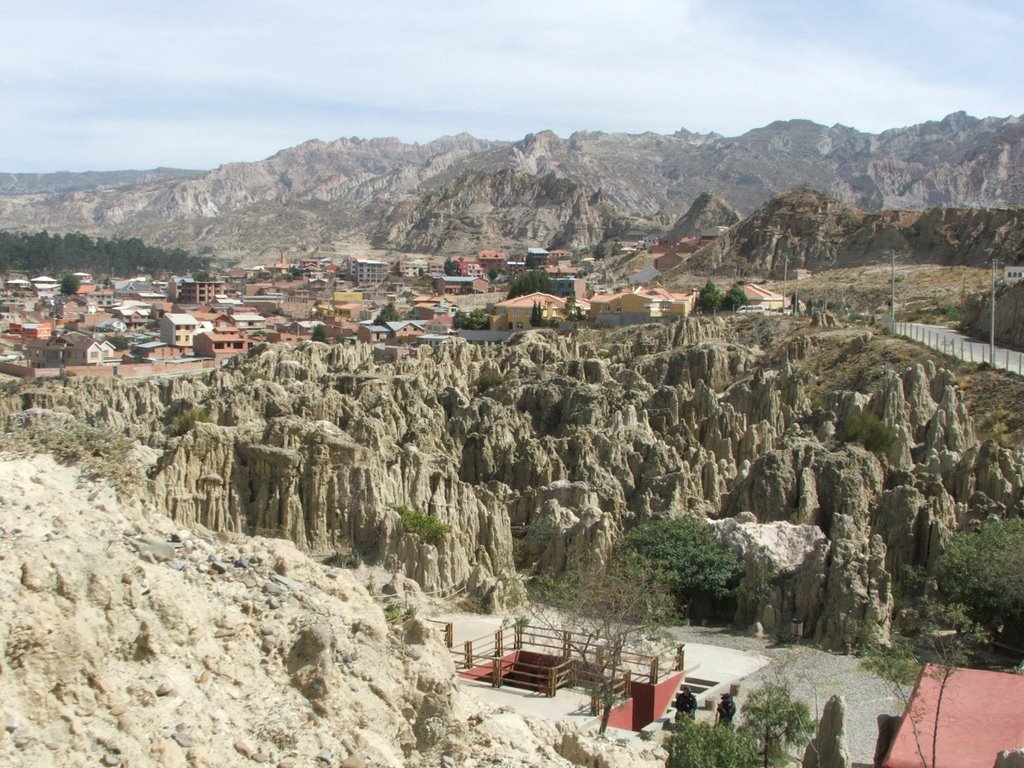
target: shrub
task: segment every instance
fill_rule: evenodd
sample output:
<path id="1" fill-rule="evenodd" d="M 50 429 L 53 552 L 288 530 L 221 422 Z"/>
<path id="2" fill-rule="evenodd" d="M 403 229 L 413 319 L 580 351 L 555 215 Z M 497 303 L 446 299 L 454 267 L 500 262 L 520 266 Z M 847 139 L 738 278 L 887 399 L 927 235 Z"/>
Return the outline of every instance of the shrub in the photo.
<path id="1" fill-rule="evenodd" d="M 666 768 L 749 768 L 754 764 L 757 754 L 753 745 L 747 737 L 730 728 L 713 726 L 708 723 L 691 721 L 688 717 L 682 717 L 678 723 L 676 732 L 667 740 L 665 747 L 668 753 Z"/>
<path id="2" fill-rule="evenodd" d="M 190 430 L 195 423 L 210 423 L 212 420 L 209 414 L 205 409 L 200 407 L 190 409 L 180 414 L 176 417 L 172 427 L 172 432 L 174 436 L 181 436 Z"/>
<path id="3" fill-rule="evenodd" d="M 646 564 L 663 570 L 665 579 L 679 605 L 689 605 L 695 600 L 702 599 L 714 602 L 730 596 L 733 583 L 738 580 L 741 570 L 739 560 L 720 544 L 702 519 L 685 518 L 659 520 L 639 526 L 625 535 L 622 546 L 625 552 L 639 557 Z"/>
<path id="4" fill-rule="evenodd" d="M 416 511 L 400 505 L 396 510 L 400 518 L 403 531 L 418 537 L 428 544 L 437 545 L 446 534 L 451 532 L 451 527 L 443 523 L 433 516 Z"/>
<path id="5" fill-rule="evenodd" d="M 500 374 L 493 372 L 483 372 L 477 379 L 474 385 L 478 393 L 482 394 L 488 390 L 502 384 L 506 381 L 506 377 Z"/>
<path id="6" fill-rule="evenodd" d="M 978 532 L 962 531 L 954 534 L 950 544 L 937 561 L 936 572 L 940 589 L 951 602 L 963 604 L 971 617 L 989 629 L 1000 631 L 1007 641 L 1017 642 L 1024 637 L 1024 572 L 1020 559 L 1024 546 L 1024 518 L 987 521 Z"/>
<path id="7" fill-rule="evenodd" d="M 881 456 L 889 457 L 895 445 L 896 437 L 894 430 L 878 418 L 863 411 L 858 411 L 849 417 L 846 424 L 844 435 L 847 442 L 859 442 L 868 450 Z"/>

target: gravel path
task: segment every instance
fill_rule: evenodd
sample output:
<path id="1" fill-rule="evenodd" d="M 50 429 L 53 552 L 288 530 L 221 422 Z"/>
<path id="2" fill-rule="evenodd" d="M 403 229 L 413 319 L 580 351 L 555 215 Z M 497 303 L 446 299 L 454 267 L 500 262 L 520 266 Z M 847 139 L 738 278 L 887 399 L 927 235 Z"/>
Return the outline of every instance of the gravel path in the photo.
<path id="1" fill-rule="evenodd" d="M 829 697 L 837 693 L 845 695 L 847 708 L 846 732 L 849 752 L 855 765 L 871 766 L 877 734 L 877 714 L 897 714 L 902 711 L 902 704 L 881 679 L 860 668 L 860 660 L 854 657 L 829 653 L 811 647 L 796 645 L 777 646 L 769 639 L 757 639 L 723 630 L 699 627 L 679 627 L 671 633 L 683 642 L 689 641 L 762 653 L 772 659 L 770 664 L 742 681 L 738 705 L 741 719 L 745 694 L 764 682 L 782 677 L 790 683 L 796 698 L 805 701 L 817 719 Z"/>

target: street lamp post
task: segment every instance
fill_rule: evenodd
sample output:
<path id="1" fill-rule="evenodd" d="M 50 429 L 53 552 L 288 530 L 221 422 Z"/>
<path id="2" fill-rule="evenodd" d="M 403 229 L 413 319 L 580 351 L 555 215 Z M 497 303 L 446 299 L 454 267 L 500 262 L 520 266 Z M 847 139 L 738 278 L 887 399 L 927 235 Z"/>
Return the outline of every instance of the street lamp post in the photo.
<path id="1" fill-rule="evenodd" d="M 890 313 L 890 320 L 891 332 L 895 332 L 895 258 L 896 254 L 895 251 L 891 251 L 891 290 Z"/>

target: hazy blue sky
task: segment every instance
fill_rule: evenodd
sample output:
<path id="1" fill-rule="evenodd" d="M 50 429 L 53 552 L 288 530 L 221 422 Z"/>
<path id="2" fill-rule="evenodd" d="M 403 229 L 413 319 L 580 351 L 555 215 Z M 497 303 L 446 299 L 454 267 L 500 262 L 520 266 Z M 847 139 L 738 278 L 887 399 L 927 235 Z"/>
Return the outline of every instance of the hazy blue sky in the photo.
<path id="1" fill-rule="evenodd" d="M 874 132 L 942 117 L 959 109 L 978 116 L 1024 113 L 1024 4 L 1019 0 L 651 0 L 568 2 L 564 0 L 177 0 L 157 3 L 144 0 L 36 0 L 5 4 L 0 27 L 0 171 L 96 170 L 166 166 L 205 168 L 228 162 L 258 159 L 311 138 L 395 136 L 410 142 L 466 131 L 483 138 L 512 139 L 547 128 L 563 136 L 577 130 L 674 133 L 678 129 L 734 135 L 779 119 L 802 118 Z"/>

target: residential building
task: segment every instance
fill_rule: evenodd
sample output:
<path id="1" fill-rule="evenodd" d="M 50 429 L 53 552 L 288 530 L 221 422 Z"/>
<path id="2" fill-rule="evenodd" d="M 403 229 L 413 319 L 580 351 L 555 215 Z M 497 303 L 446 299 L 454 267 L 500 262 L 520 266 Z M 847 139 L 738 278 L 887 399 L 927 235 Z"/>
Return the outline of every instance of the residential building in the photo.
<path id="1" fill-rule="evenodd" d="M 195 356 L 219 359 L 231 357 L 246 352 L 251 344 L 248 337 L 237 328 L 218 328 L 213 331 L 196 334 L 192 340 Z"/>
<path id="2" fill-rule="evenodd" d="M 661 288 L 638 289 L 634 290 L 611 294 L 596 294 L 590 298 L 590 316 L 592 320 L 608 323 L 620 324 L 639 323 L 666 317 L 686 317 L 693 311 L 697 295 L 692 292 L 671 292 Z"/>
<path id="3" fill-rule="evenodd" d="M 508 258 L 507 253 L 497 250 L 480 250 L 477 255 L 477 262 L 484 273 L 488 273 L 492 270 L 496 270 L 501 271 L 505 269 Z"/>
<path id="4" fill-rule="evenodd" d="M 160 320 L 160 339 L 163 343 L 177 347 L 192 347 L 199 322 L 191 314 L 175 313 L 166 313 Z"/>
<path id="5" fill-rule="evenodd" d="M 434 292 L 442 296 L 465 295 L 475 293 L 487 293 L 490 284 L 485 280 L 466 276 L 457 276 L 439 275 L 434 278 Z"/>
<path id="6" fill-rule="evenodd" d="M 627 281 L 630 285 L 642 285 L 661 276 L 661 272 L 653 266 L 648 266 L 628 276 Z"/>
<path id="7" fill-rule="evenodd" d="M 193 278 L 175 278 L 169 282 L 170 299 L 176 303 L 202 305 L 214 303 L 218 293 L 222 293 L 224 289 L 224 281 L 216 280 L 197 280 Z"/>
<path id="8" fill-rule="evenodd" d="M 1003 279 L 1005 283 L 1010 284 L 1016 283 L 1024 280 L 1024 265 L 1019 265 L 1015 266 L 1006 266 L 1004 269 L 1004 275 Z"/>
<path id="9" fill-rule="evenodd" d="M 535 306 L 539 308 L 541 316 L 545 321 L 556 321 L 565 319 L 565 311 L 566 299 L 558 296 L 538 292 L 507 300 L 495 304 L 490 320 L 490 331 L 518 331 L 530 328 Z"/>
<path id="10" fill-rule="evenodd" d="M 745 295 L 749 303 L 756 306 L 763 306 L 766 311 L 781 311 L 786 303 L 782 294 L 776 293 L 755 284 L 750 283 L 742 286 Z"/>
<path id="11" fill-rule="evenodd" d="M 76 332 L 70 332 L 57 337 L 27 341 L 25 349 L 31 368 L 55 368 L 71 366 L 82 366 L 101 365 L 114 360 L 119 356 L 115 349 L 109 342 L 97 340 L 87 334 Z"/>
<path id="12" fill-rule="evenodd" d="M 350 257 L 348 264 L 349 277 L 359 285 L 375 285 L 384 281 L 387 276 L 388 266 L 386 262 L 378 260 Z"/>
<path id="13" fill-rule="evenodd" d="M 586 295 L 586 280 L 582 278 L 578 278 L 571 276 L 566 276 L 562 277 L 552 277 L 551 282 L 552 294 L 565 298 L 569 296 L 574 296 L 578 300 L 584 299 Z"/>

